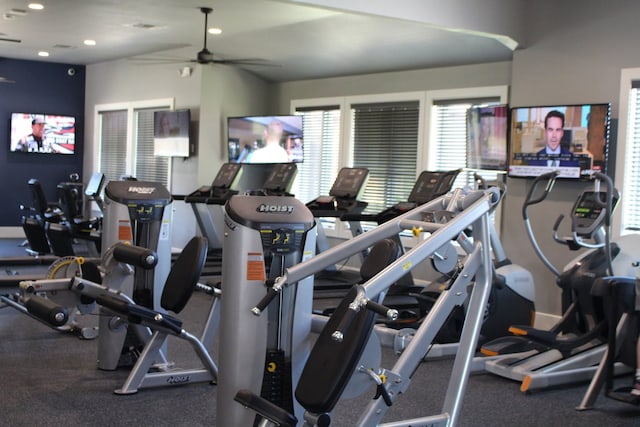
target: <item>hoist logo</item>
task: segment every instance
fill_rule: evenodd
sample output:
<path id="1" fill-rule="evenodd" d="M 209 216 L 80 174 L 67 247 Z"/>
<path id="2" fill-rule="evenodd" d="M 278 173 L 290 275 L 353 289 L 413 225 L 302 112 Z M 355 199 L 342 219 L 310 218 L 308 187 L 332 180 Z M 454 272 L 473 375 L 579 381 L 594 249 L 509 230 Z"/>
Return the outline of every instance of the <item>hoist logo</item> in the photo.
<path id="1" fill-rule="evenodd" d="M 260 204 L 256 210 L 260 213 L 284 213 L 289 214 L 294 211 L 294 207 L 290 205 Z"/>
<path id="2" fill-rule="evenodd" d="M 147 187 L 135 186 L 131 186 L 127 189 L 129 193 L 144 194 L 151 194 L 155 191 L 155 187 Z"/>

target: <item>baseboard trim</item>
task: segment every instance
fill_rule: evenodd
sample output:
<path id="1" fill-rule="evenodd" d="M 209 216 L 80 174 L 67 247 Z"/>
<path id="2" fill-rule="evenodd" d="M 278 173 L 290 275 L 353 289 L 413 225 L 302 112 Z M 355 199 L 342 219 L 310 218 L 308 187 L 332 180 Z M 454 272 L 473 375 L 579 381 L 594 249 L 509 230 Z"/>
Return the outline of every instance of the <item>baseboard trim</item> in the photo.
<path id="1" fill-rule="evenodd" d="M 25 238 L 25 235 L 23 230 L 22 227 L 16 226 L 18 227 L 0 227 L 0 238 Z"/>

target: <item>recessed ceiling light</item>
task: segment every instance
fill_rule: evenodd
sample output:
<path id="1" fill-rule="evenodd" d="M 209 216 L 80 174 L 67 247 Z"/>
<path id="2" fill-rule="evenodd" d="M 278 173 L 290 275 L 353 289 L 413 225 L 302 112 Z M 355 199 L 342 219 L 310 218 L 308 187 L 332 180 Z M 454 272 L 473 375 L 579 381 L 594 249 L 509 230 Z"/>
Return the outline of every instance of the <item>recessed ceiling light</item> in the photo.
<path id="1" fill-rule="evenodd" d="M 84 45 L 90 46 L 94 46 L 96 45 L 96 41 L 91 39 L 84 40 Z"/>
<path id="2" fill-rule="evenodd" d="M 208 31 L 209 34 L 218 35 L 222 33 L 222 29 L 218 28 L 209 28 Z"/>
<path id="3" fill-rule="evenodd" d="M 44 5 L 40 3 L 30 3 L 28 6 L 29 9 L 36 10 L 42 10 L 44 9 Z"/>
<path id="4" fill-rule="evenodd" d="M 49 52 L 44 51 L 40 51 L 39 53 L 38 51 L 38 56 L 44 57 L 48 57 L 49 56 Z"/>

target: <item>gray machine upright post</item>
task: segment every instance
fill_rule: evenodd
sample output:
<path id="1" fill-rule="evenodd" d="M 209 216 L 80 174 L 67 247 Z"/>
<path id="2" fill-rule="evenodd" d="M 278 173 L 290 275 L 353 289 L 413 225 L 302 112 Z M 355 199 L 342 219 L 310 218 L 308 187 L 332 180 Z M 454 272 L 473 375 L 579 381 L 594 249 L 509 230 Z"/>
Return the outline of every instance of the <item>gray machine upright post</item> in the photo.
<path id="1" fill-rule="evenodd" d="M 217 424 L 223 426 L 253 426 L 254 414 L 233 399 L 239 389 L 247 389 L 266 398 L 263 386 L 264 377 L 274 374 L 283 384 L 283 394 L 289 396 L 289 409 L 302 419 L 303 409 L 295 400 L 293 391 L 310 351 L 309 335 L 311 328 L 313 293 L 313 276 L 301 279 L 297 285 L 283 289 L 280 296 L 270 304 L 262 316 L 252 315 L 251 309 L 266 293 L 265 279 L 278 277 L 285 268 L 315 256 L 316 232 L 314 217 L 305 205 L 291 197 L 257 196 L 233 196 L 225 207 L 225 235 L 222 272 L 223 279 L 221 301 L 219 369 L 217 396 Z M 268 359 L 274 352 L 281 355 L 282 359 Z M 273 402 L 284 407 L 281 402 Z"/>
<path id="2" fill-rule="evenodd" d="M 109 274 L 105 275 L 103 286 L 114 287 L 133 298 L 135 302 L 158 311 L 161 310 L 160 300 L 164 284 L 171 268 L 171 251 L 170 228 L 172 216 L 171 209 L 165 209 L 172 201 L 171 194 L 162 184 L 142 181 L 110 181 L 105 188 L 104 213 L 102 240 L 102 253 L 107 255 L 109 247 L 119 242 L 126 242 L 156 251 L 159 261 L 155 268 L 151 270 L 136 268 L 129 280 L 122 280 L 121 275 L 116 274 L 111 282 Z M 106 370 L 113 370 L 117 368 L 126 336 L 127 327 L 114 324 L 111 316 L 104 315 L 100 317 L 98 345 L 98 368 Z"/>

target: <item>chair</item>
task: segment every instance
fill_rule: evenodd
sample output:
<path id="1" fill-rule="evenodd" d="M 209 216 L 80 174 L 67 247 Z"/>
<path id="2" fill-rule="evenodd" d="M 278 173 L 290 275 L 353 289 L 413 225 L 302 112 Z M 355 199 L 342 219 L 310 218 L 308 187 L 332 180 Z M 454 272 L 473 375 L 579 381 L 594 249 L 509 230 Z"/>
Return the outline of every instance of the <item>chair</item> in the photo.
<path id="1" fill-rule="evenodd" d="M 36 214 L 42 221 L 59 222 L 63 219 L 63 215 L 59 209 L 57 204 L 48 202 L 41 184 L 38 179 L 33 178 L 28 180 L 28 184 L 32 197 L 32 208 Z"/>
<path id="2" fill-rule="evenodd" d="M 22 218 L 22 225 L 29 247 L 27 251 L 35 255 L 51 254 L 52 250 L 45 228 L 47 224 L 54 223 L 59 223 L 62 219 L 62 213 L 57 209 L 55 204 L 48 203 L 41 184 L 37 179 L 33 178 L 28 180 L 28 184 L 31 195 L 32 202 L 29 208 L 21 207 L 25 214 Z M 54 251 L 52 251 L 58 256 L 65 256 Z"/>
<path id="3" fill-rule="evenodd" d="M 139 388 L 183 384 L 188 382 L 217 381 L 217 368 L 213 361 L 205 344 L 212 340 L 207 336 L 211 329 L 205 327 L 205 331 L 200 339 L 183 329 L 181 320 L 167 313 L 151 309 L 131 302 L 127 299 L 112 293 L 105 293 L 96 297 L 96 302 L 116 315 L 123 321 L 130 324 L 139 324 L 152 330 L 152 334 L 122 387 L 114 391 L 117 394 L 131 394 L 137 392 Z M 208 247 L 206 238 L 199 236 L 191 239 L 176 260 L 166 280 L 161 299 L 161 308 L 177 315 L 181 312 L 188 302 L 199 281 L 205 261 Z M 203 369 L 182 370 L 174 369 L 170 371 L 148 372 L 155 361 L 160 359 L 160 352 L 168 337 L 174 336 L 189 342 L 204 365 Z"/>
<path id="4" fill-rule="evenodd" d="M 62 183 L 57 186 L 58 190 L 59 204 L 60 208 L 64 214 L 65 222 L 69 229 L 70 233 L 73 238 L 82 239 L 91 242 L 95 245 L 96 253 L 99 253 L 101 249 L 101 235 L 100 231 L 101 225 L 101 218 L 85 218 L 81 210 L 82 202 L 82 194 L 75 183 Z"/>

